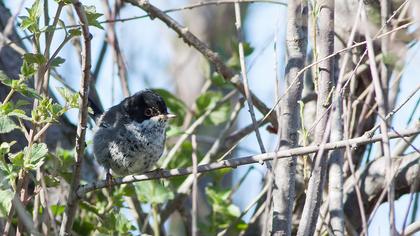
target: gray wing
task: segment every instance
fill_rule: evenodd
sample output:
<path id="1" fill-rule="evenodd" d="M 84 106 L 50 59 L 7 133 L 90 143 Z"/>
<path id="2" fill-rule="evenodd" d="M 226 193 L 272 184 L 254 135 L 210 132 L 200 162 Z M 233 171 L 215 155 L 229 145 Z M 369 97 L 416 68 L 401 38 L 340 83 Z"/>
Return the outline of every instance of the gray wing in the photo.
<path id="1" fill-rule="evenodd" d="M 98 127 L 98 128 L 95 132 L 93 138 L 93 152 L 96 159 L 98 163 L 104 167 L 106 169 L 110 169 L 110 165 L 111 157 L 109 150 L 109 146 L 113 139 L 113 137 L 112 133 L 114 129 L 112 127 L 106 128 L 102 127 Z"/>

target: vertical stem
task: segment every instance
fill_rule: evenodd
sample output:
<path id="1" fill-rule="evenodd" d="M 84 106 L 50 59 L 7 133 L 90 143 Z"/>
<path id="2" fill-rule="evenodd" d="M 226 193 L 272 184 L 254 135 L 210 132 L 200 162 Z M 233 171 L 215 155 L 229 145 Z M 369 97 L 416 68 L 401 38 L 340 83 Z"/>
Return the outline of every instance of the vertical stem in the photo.
<path id="1" fill-rule="evenodd" d="M 82 33 L 84 40 L 84 44 L 82 52 L 82 78 L 80 88 L 79 110 L 76 143 L 75 164 L 73 174 L 73 176 L 70 187 L 67 205 L 64 213 L 60 230 L 60 236 L 64 236 L 70 234 L 77 208 L 78 204 L 78 199 L 76 192 L 79 185 L 85 147 L 85 139 L 88 108 L 88 99 L 90 79 L 91 59 L 91 35 L 89 32 L 89 27 L 85 12 L 82 5 L 78 0 L 74 0 L 73 4 L 79 18 L 82 28 Z"/>
<path id="2" fill-rule="evenodd" d="M 192 189 L 192 236 L 196 236 L 197 234 L 197 196 L 198 192 L 197 181 L 198 177 L 197 176 L 197 146 L 196 135 L 192 134 L 192 146 L 193 150 L 192 157 L 193 177 L 194 177 Z"/>
<path id="3" fill-rule="evenodd" d="M 307 0 L 294 0 L 288 2 L 288 13 L 286 43 L 286 50 L 288 54 L 285 76 L 286 82 L 286 87 L 288 87 L 288 96 L 281 100 L 281 122 L 278 127 L 281 127 L 281 139 L 277 149 L 284 150 L 297 146 L 298 142 L 298 132 L 300 124 L 299 107 L 297 102 L 301 99 L 301 95 L 303 86 L 303 75 L 298 73 L 304 66 L 306 58 L 307 36 Z M 274 171 L 275 172 L 273 192 L 272 219 L 271 235 L 291 235 L 292 212 L 295 198 L 296 157 L 279 159 Z"/>
<path id="4" fill-rule="evenodd" d="M 299 226 L 297 235 L 304 236 L 313 235 L 316 227 L 322 200 L 323 189 L 328 166 L 327 163 L 327 153 L 322 154 L 322 149 L 316 156 L 314 160 L 314 164 L 311 177 L 310 177 L 304 206 L 302 214 L 302 220 Z M 334 86 L 334 57 L 319 63 L 319 69 L 318 90 L 316 120 L 320 121 L 316 125 L 314 136 L 314 141 L 316 145 L 321 145 L 327 141 L 329 136 L 327 127 L 331 127 L 329 116 L 329 107 L 331 103 L 331 96 Z M 321 2 L 318 2 L 319 6 L 316 10 L 318 14 L 318 19 L 317 52 L 320 58 L 324 58 L 334 53 L 334 0 L 325 0 Z"/>
<path id="5" fill-rule="evenodd" d="M 156 203 L 152 203 L 152 207 L 153 223 L 153 228 L 154 236 L 158 236 L 160 235 L 159 218 L 158 212 L 157 205 Z"/>

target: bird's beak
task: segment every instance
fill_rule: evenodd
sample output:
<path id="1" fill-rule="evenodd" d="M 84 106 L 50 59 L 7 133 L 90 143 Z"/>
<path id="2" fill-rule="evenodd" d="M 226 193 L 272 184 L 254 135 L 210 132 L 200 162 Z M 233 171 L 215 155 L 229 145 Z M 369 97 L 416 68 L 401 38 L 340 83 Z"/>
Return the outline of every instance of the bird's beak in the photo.
<path id="1" fill-rule="evenodd" d="M 160 114 L 162 115 L 158 115 L 157 118 L 164 120 L 167 120 L 172 119 L 176 117 L 176 115 L 172 114 Z"/>

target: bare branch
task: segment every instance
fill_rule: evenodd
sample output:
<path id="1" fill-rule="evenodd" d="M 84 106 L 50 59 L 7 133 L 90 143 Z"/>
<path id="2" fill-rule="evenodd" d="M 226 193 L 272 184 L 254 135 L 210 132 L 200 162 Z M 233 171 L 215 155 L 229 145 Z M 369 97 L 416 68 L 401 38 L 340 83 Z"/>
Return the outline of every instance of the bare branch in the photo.
<path id="1" fill-rule="evenodd" d="M 280 140 L 276 149 L 287 152 L 287 150 L 296 147 L 298 142 L 298 133 L 300 122 L 298 102 L 300 100 L 303 86 L 303 73 L 300 72 L 304 66 L 306 58 L 307 36 L 307 10 L 306 1 L 289 1 L 288 8 L 288 19 L 287 23 L 286 48 L 288 55 L 285 76 L 287 88 L 285 94 L 288 92 L 288 96 L 281 100 L 281 122 L 278 127 L 281 127 Z M 284 160 L 278 160 L 274 172 L 274 186 L 273 190 L 272 223 L 271 234 L 276 235 L 291 235 L 291 230 L 292 214 L 295 197 L 296 158 L 292 157 Z"/>
<path id="2" fill-rule="evenodd" d="M 297 235 L 304 235 L 308 236 L 313 234 L 315 230 L 320 208 L 322 201 L 323 188 L 327 171 L 327 152 L 322 156 L 322 148 L 320 152 L 314 159 L 314 164 L 306 195 L 305 203 L 302 214 L 302 218 L 306 220 L 300 222 Z M 334 78 L 334 57 L 324 61 L 319 64 L 318 92 L 317 103 L 317 110 L 316 115 L 318 122 L 314 133 L 315 144 L 325 143 L 328 139 L 330 134 L 326 131 L 331 128 L 331 123 L 327 124 L 329 120 L 329 108 L 333 96 Z M 321 58 L 326 57 L 334 53 L 334 0 L 316 1 L 316 3 L 320 5 L 315 7 L 319 10 L 319 14 L 318 24 L 313 26 L 318 28 L 316 37 L 318 42 L 316 50 Z"/>
<path id="3" fill-rule="evenodd" d="M 238 47 L 242 79 L 243 79 L 245 96 L 248 105 L 249 111 L 254 128 L 258 144 L 260 148 L 261 153 L 265 153 L 266 151 L 260 134 L 255 115 L 252 98 L 251 97 L 251 93 L 249 85 L 246 66 L 245 59 L 243 42 L 242 23 L 239 3 L 234 3 L 235 11 L 235 16 L 236 20 L 235 25 L 236 25 L 239 43 Z"/>
<path id="4" fill-rule="evenodd" d="M 84 39 L 84 43 L 82 53 L 82 78 L 80 86 L 80 91 L 79 110 L 77 131 L 76 140 L 76 147 L 75 162 L 71 185 L 70 188 L 66 207 L 60 229 L 60 235 L 64 236 L 69 234 L 72 227 L 78 204 L 78 199 L 76 195 L 76 192 L 79 186 L 82 165 L 84 156 L 85 144 L 85 139 L 88 109 L 88 100 L 90 79 L 91 57 L 91 35 L 89 32 L 89 27 L 85 12 L 81 3 L 77 0 L 73 0 L 73 4 L 82 25 L 82 34 Z"/>
<path id="5" fill-rule="evenodd" d="M 369 61 L 372 78 L 375 90 L 375 98 L 377 102 L 379 110 L 379 116 L 386 117 L 387 111 L 387 100 L 383 88 L 383 84 L 379 76 L 375 61 L 375 55 L 372 40 L 367 29 L 369 27 L 365 27 L 365 36 L 367 44 L 368 57 Z M 382 120 L 380 125 L 381 133 L 383 134 L 382 147 L 385 157 L 388 159 L 387 164 L 387 174 L 388 172 L 387 181 L 388 179 L 387 185 L 389 188 L 388 195 L 388 199 L 390 207 L 389 219 L 391 224 L 390 229 L 393 235 L 397 233 L 395 226 L 394 198 L 394 181 L 391 175 L 393 173 L 392 166 L 389 139 L 387 135 L 388 127 L 386 120 Z M 366 9 L 361 13 L 363 23 L 366 24 L 368 23 Z"/>
<path id="6" fill-rule="evenodd" d="M 281 151 L 242 157 L 205 164 L 197 166 L 197 173 L 201 173 L 226 168 L 235 168 L 239 166 L 244 165 L 271 160 L 275 158 L 284 158 L 301 155 L 315 153 L 319 151 L 320 147 L 316 145 L 312 146 L 302 147 L 286 150 L 281 150 Z M 169 178 L 171 177 L 188 175 L 192 174 L 192 167 L 182 168 L 168 170 L 163 170 L 153 171 L 140 175 L 132 175 L 119 178 L 115 178 L 111 186 L 154 179 Z M 325 144 L 324 149 L 326 151 L 342 148 L 349 146 L 356 148 L 361 145 L 377 142 L 382 139 L 382 134 L 371 137 L 363 136 L 351 139 Z M 109 183 L 104 180 L 80 186 L 77 191 L 77 196 L 82 197 L 87 193 L 97 189 L 108 187 Z M 392 132 L 388 134 L 390 139 L 412 136 L 420 133 L 420 123 L 415 128 L 404 130 L 397 134 Z"/>
<path id="7" fill-rule="evenodd" d="M 369 215 L 373 213 L 376 208 L 371 207 L 377 202 L 379 204 L 387 200 L 386 197 L 382 197 L 381 195 L 386 196 L 386 189 L 388 189 L 386 175 L 387 177 L 387 171 L 386 167 L 387 163 L 386 157 L 381 157 L 372 162 L 363 170 L 358 171 L 356 174 L 363 197 L 362 202 L 367 210 L 366 214 Z M 400 196 L 411 191 L 411 187 L 418 176 L 420 168 L 420 155 L 417 153 L 413 153 L 408 155 L 399 157 L 393 157 L 391 160 L 395 171 L 391 174 L 395 180 L 397 197 Z M 353 178 L 349 178 L 345 183 L 344 187 L 345 197 L 344 211 L 348 222 L 352 224 L 355 229 L 360 232 L 361 228 L 361 218 L 360 213 L 355 206 L 358 205 L 358 201 L 355 191 Z M 417 185 L 415 191 L 419 191 L 420 185 Z"/>

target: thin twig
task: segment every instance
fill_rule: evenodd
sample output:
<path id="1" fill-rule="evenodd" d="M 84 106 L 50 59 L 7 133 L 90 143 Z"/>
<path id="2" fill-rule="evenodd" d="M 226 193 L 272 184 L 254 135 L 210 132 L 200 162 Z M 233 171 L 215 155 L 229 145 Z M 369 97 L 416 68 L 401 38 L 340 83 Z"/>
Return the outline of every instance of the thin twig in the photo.
<path id="1" fill-rule="evenodd" d="M 114 20 L 116 15 L 119 13 L 120 7 L 118 6 L 115 7 L 114 11 L 112 11 L 110 6 L 108 0 L 104 0 L 103 2 L 106 8 L 105 13 L 107 20 L 110 20 L 110 22 L 107 32 L 106 32 L 108 44 L 112 47 L 113 59 L 117 65 L 119 78 L 123 94 L 126 97 L 130 96 L 130 93 L 128 85 L 128 81 L 127 70 L 122 53 L 120 47 L 115 27 L 115 24 L 111 21 Z"/>
<path id="2" fill-rule="evenodd" d="M 383 135 L 382 144 L 382 148 L 384 152 L 384 155 L 387 159 L 387 185 L 389 188 L 388 194 L 389 208 L 390 208 L 389 219 L 391 224 L 390 229 L 394 236 L 397 232 L 395 228 L 394 195 L 394 181 L 391 176 L 392 172 L 393 173 L 390 149 L 389 139 L 387 135 L 388 130 L 388 126 L 386 120 L 382 120 L 380 127 Z M 375 61 L 375 57 L 373 45 L 368 29 L 365 26 L 365 36 L 367 43 L 368 57 L 370 64 L 370 69 L 374 85 L 375 91 L 375 96 L 378 106 L 379 110 L 378 114 L 382 117 L 386 117 L 387 111 L 387 103 L 386 98 L 382 89 L 383 85 L 379 76 Z M 361 14 L 362 18 L 363 24 L 367 25 L 368 23 L 366 9 L 364 9 Z"/>
<path id="3" fill-rule="evenodd" d="M 193 134 L 191 137 L 192 143 L 192 150 L 193 148 L 192 157 L 192 163 L 193 179 L 194 177 L 192 188 L 192 214 L 191 212 L 192 218 L 192 236 L 196 236 L 198 232 L 197 227 L 197 196 L 198 192 L 197 181 L 197 144 L 196 135 Z"/>
<path id="4" fill-rule="evenodd" d="M 266 152 L 259 130 L 259 128 L 256 122 L 256 118 L 253 105 L 253 102 L 251 98 L 251 94 L 248 81 L 246 65 L 245 60 L 243 41 L 242 23 L 241 18 L 240 7 L 239 3 L 234 3 L 235 13 L 235 17 L 236 21 L 235 23 L 237 31 L 239 44 L 238 45 L 239 57 L 240 61 L 241 73 L 242 76 L 245 95 L 248 106 L 249 111 L 254 128 L 258 144 L 260 148 L 261 154 Z"/>
<path id="5" fill-rule="evenodd" d="M 262 161 L 272 160 L 275 158 L 286 158 L 288 157 L 314 153 L 318 152 L 321 148 L 317 145 L 312 146 L 302 147 L 286 150 L 281 150 L 281 151 L 242 157 L 202 165 L 198 165 L 197 172 L 200 173 L 226 168 L 235 168 L 239 166 L 255 163 Z M 163 170 L 153 171 L 146 174 L 138 175 L 132 175 L 121 178 L 115 178 L 111 186 L 154 179 L 168 178 L 178 176 L 182 176 L 192 174 L 192 167 L 182 168 L 168 170 Z M 383 134 L 379 134 L 372 137 L 367 137 L 363 136 L 351 139 L 330 143 L 326 143 L 323 150 L 328 151 L 349 146 L 353 147 L 381 141 Z M 109 186 L 109 184 L 105 179 L 85 185 L 81 185 L 77 191 L 77 195 L 79 198 L 84 196 L 85 194 L 94 190 L 104 188 Z M 416 126 L 415 128 L 403 130 L 397 134 L 393 132 L 387 134 L 391 140 L 392 139 L 414 135 L 420 133 L 420 127 Z"/>

